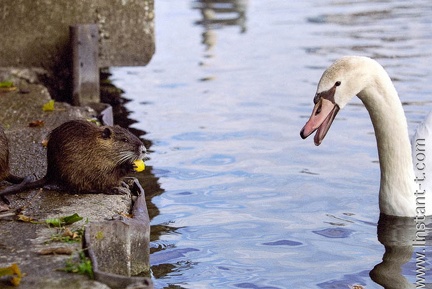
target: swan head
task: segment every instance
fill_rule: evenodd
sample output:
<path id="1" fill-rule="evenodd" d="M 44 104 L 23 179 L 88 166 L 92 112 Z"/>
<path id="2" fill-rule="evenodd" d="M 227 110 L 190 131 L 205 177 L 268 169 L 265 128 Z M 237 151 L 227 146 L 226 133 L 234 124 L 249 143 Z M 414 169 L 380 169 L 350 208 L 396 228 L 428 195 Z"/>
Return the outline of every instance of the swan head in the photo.
<path id="1" fill-rule="evenodd" d="M 314 107 L 311 115 L 299 135 L 304 139 L 316 131 L 317 132 L 314 138 L 315 145 L 320 145 L 328 131 L 339 110 L 343 108 L 355 95 L 359 95 L 364 89 L 368 81 L 368 69 L 364 66 L 374 61 L 370 58 L 357 56 L 348 56 L 340 58 L 325 70 L 318 84 L 317 90 L 314 99 Z"/>

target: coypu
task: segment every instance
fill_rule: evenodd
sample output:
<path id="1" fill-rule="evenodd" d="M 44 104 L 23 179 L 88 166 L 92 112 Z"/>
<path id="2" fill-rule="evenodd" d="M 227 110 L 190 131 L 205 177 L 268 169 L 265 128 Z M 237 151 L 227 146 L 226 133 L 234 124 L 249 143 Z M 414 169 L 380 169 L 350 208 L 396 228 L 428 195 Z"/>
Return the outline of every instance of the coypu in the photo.
<path id="1" fill-rule="evenodd" d="M 0 126 L 0 181 L 6 180 L 5 181 L 15 184 L 18 184 L 25 180 L 24 178 L 13 175 L 10 173 L 9 162 L 9 151 L 8 140 L 2 126 Z"/>
<path id="2" fill-rule="evenodd" d="M 29 183 L 14 185 L 0 191 L 0 196 L 17 193 L 21 191 L 40 187 L 65 189 L 77 193 L 96 193 L 117 194 L 125 193 L 125 188 L 122 179 L 134 169 L 133 162 L 145 158 L 146 149 L 143 144 L 137 137 L 127 130 L 118 126 L 99 126 L 84 120 L 72 120 L 64 123 L 50 133 L 47 146 L 47 160 L 48 164 L 46 175 L 41 179 Z"/>

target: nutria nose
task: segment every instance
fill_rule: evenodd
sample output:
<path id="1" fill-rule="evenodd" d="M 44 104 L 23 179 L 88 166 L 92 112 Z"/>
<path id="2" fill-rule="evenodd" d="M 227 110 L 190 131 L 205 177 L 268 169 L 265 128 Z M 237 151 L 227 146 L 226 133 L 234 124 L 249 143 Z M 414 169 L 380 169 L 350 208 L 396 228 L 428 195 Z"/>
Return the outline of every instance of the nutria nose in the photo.
<path id="1" fill-rule="evenodd" d="M 147 152 L 146 148 L 143 146 L 141 146 L 141 152 L 142 154 L 146 154 Z"/>

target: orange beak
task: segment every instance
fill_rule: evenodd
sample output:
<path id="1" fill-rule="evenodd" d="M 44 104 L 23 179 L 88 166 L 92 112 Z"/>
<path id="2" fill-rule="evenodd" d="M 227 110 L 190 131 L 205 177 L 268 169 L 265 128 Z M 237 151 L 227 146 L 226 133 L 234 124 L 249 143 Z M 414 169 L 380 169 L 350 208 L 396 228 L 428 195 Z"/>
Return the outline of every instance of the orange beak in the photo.
<path id="1" fill-rule="evenodd" d="M 301 130 L 300 135 L 303 139 L 307 138 L 310 135 L 317 130 L 314 140 L 315 145 L 320 145 L 328 131 L 339 110 L 339 106 L 335 104 L 331 101 L 323 98 L 320 98 L 314 107 L 311 115 L 309 119 Z"/>

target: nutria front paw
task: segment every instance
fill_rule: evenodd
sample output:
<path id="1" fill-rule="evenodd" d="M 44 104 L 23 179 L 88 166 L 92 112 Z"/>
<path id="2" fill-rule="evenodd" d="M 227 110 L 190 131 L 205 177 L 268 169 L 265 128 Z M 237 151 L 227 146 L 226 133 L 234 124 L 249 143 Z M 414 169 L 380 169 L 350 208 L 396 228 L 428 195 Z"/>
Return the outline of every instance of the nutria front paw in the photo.
<path id="1" fill-rule="evenodd" d="M 130 189 L 128 184 L 122 181 L 119 187 L 115 187 L 111 189 L 111 190 L 107 192 L 107 194 L 118 195 L 130 195 L 131 193 Z"/>

